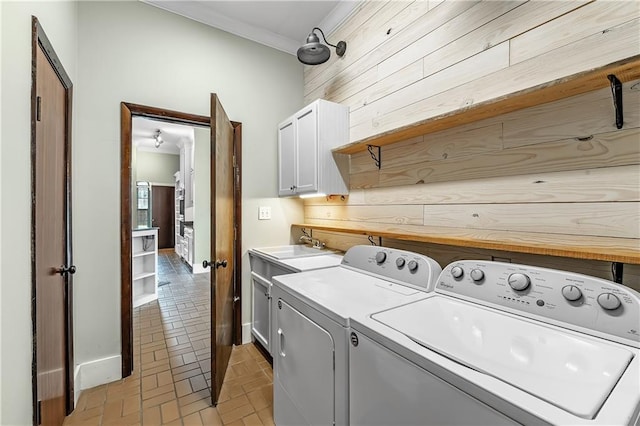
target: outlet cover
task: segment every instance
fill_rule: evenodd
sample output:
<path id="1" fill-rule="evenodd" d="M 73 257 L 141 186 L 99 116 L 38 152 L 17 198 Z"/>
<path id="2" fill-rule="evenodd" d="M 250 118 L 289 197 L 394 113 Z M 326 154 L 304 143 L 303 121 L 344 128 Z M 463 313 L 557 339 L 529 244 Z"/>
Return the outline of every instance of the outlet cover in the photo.
<path id="1" fill-rule="evenodd" d="M 259 209 L 259 215 L 258 219 L 261 220 L 270 220 L 271 218 L 271 208 L 268 206 L 260 206 Z"/>

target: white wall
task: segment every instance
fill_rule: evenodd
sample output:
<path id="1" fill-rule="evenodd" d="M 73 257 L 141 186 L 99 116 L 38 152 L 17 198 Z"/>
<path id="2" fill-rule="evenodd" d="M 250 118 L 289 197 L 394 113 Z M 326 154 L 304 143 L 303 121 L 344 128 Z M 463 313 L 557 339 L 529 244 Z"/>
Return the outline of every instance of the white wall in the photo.
<path id="1" fill-rule="evenodd" d="M 205 260 L 211 260 L 210 252 L 211 248 L 210 244 L 211 238 L 211 216 L 210 212 L 211 206 L 210 176 L 211 160 L 210 137 L 211 133 L 209 128 L 194 127 L 194 179 L 195 183 L 194 206 L 194 255 L 193 259 L 194 263 L 194 272 L 201 271 L 201 263 Z M 208 269 L 202 268 L 202 270 L 208 272 Z"/>
<path id="2" fill-rule="evenodd" d="M 77 4 L 70 2 L 13 2 L 1 1 L 0 5 L 1 21 L 0 20 L 2 73 L 1 78 L 1 114 L 0 181 L 2 197 L 0 231 L 2 236 L 0 275 L 2 283 L 0 312 L 2 333 L 2 357 L 0 367 L 2 398 L 0 409 L 0 425 L 31 424 L 32 412 L 31 389 L 31 325 L 30 208 L 30 104 L 31 82 L 31 15 L 37 16 L 72 81 L 77 83 Z"/>
<path id="3" fill-rule="evenodd" d="M 278 122 L 302 105 L 302 68 L 295 57 L 205 26 L 139 2 L 79 2 L 78 7 L 78 78 L 76 86 L 77 135 L 74 153 L 74 244 L 78 269 L 75 292 L 76 362 L 80 363 L 120 354 L 119 179 L 119 103 L 123 101 L 209 116 L 210 92 L 218 94 L 230 118 L 243 123 L 243 251 L 256 245 L 289 243 L 289 222 L 301 220 L 302 211 L 300 202 L 276 199 L 276 127 Z M 243 265 L 243 323 L 250 321 L 250 294 L 248 258 L 245 254 Z M 272 205 L 274 220 L 267 223 L 257 221 L 258 204 Z M 102 161 L 82 161 L 89 158 Z"/>
<path id="4" fill-rule="evenodd" d="M 175 185 L 175 180 L 174 175 L 180 168 L 180 156 L 176 154 L 159 153 L 136 150 L 136 175 L 135 179 L 141 181 L 147 181 L 156 184 Z"/>

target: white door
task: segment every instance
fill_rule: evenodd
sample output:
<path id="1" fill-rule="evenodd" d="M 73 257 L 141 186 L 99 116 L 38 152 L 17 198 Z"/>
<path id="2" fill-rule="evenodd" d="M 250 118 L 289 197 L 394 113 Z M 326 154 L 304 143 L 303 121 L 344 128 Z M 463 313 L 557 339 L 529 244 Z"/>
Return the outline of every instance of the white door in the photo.
<path id="1" fill-rule="evenodd" d="M 295 118 L 296 122 L 295 129 L 297 145 L 297 152 L 296 156 L 297 164 L 297 184 L 296 193 L 316 192 L 318 188 L 318 115 L 317 102 L 298 112 Z"/>
<path id="2" fill-rule="evenodd" d="M 277 333 L 272 344 L 272 350 L 274 358 L 274 421 L 278 426 L 295 425 L 330 425 L 334 423 L 335 413 L 334 343 L 331 334 L 281 299 L 277 299 Z"/>
<path id="3" fill-rule="evenodd" d="M 295 164 L 296 152 L 294 124 L 293 118 L 281 124 L 278 129 L 278 165 L 279 169 L 278 184 L 278 196 L 286 196 L 295 194 L 295 186 L 296 166 Z"/>

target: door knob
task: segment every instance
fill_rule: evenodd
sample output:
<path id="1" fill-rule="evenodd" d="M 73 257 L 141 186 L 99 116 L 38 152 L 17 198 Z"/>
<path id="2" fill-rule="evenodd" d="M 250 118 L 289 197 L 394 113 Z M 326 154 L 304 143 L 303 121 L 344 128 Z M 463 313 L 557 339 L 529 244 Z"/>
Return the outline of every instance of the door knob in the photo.
<path id="1" fill-rule="evenodd" d="M 217 260 L 216 260 L 215 264 L 215 268 L 218 269 L 220 267 L 226 268 L 227 266 L 227 260 L 225 259 L 221 260 L 223 261 Z"/>
<path id="2" fill-rule="evenodd" d="M 205 260 L 204 260 L 202 264 L 205 269 L 211 266 L 214 266 L 214 264 L 209 261 Z"/>
<path id="3" fill-rule="evenodd" d="M 63 265 L 58 269 L 55 271 L 61 275 L 70 274 L 75 274 L 76 270 L 75 264 L 68 267 L 65 265 Z"/>

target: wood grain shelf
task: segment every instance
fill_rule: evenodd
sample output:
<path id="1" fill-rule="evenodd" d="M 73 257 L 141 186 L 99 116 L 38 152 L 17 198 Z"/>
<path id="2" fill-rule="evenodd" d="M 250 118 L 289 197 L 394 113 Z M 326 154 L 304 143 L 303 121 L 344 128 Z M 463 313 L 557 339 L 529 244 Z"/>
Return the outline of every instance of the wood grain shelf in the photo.
<path id="1" fill-rule="evenodd" d="M 292 224 L 293 227 L 395 239 L 399 240 L 455 246 L 497 250 L 580 259 L 585 259 L 634 264 L 640 264 L 640 239 L 600 237 L 501 231 L 443 227 L 433 227 L 410 225 L 385 225 L 348 222 L 350 224 L 341 226 L 315 223 Z"/>
<path id="2" fill-rule="evenodd" d="M 368 145 L 383 146 L 406 140 L 413 137 L 431 133 L 497 116 L 518 110 L 535 106 L 607 87 L 611 84 L 606 76 L 613 74 L 623 83 L 640 78 L 640 55 L 604 66 L 568 76 L 490 100 L 459 109 L 353 142 L 333 150 L 334 153 L 349 154 L 366 151 Z M 612 120 L 616 119 L 612 110 Z"/>

